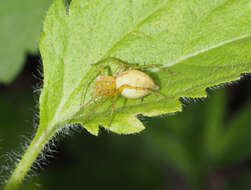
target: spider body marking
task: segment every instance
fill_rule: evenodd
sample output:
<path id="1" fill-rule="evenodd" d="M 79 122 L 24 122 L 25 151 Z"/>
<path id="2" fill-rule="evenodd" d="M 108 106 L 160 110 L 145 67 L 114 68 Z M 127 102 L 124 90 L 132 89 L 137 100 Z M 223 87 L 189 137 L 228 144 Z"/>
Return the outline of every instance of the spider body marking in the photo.
<path id="1" fill-rule="evenodd" d="M 116 93 L 116 78 L 112 76 L 111 76 L 99 75 L 96 80 L 94 85 L 95 91 L 96 96 L 101 96 L 107 98 L 112 98 Z"/>
<path id="2" fill-rule="evenodd" d="M 116 89 L 119 90 L 119 91 L 123 97 L 130 99 L 134 99 L 141 98 L 159 89 L 159 88 L 154 82 L 151 77 L 148 76 L 148 75 L 141 71 L 137 70 L 128 70 L 119 74 L 116 78 Z"/>

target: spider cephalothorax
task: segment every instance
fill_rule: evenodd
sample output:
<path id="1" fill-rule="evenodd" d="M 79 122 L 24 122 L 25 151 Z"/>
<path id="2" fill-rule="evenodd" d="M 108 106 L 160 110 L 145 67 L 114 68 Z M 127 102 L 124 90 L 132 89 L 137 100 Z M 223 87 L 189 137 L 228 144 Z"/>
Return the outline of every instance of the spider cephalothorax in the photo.
<path id="1" fill-rule="evenodd" d="M 101 75 L 99 76 L 98 76 L 95 82 L 94 89 L 95 87 L 95 92 L 96 96 L 101 96 L 107 98 L 109 98 L 113 97 L 116 93 L 116 78 L 112 76 L 109 76 Z"/>

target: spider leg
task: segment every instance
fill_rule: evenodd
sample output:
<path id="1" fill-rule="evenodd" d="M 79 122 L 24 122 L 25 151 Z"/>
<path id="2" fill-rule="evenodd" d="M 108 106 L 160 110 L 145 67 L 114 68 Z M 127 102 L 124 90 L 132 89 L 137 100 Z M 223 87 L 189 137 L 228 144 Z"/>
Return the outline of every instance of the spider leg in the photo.
<path id="1" fill-rule="evenodd" d="M 105 103 L 105 101 L 109 98 L 103 98 L 100 102 L 96 103 L 96 104 L 90 112 L 90 114 L 88 114 L 86 118 L 88 119 L 91 115 L 96 114 L 94 113 L 98 110 L 96 108 L 104 103 Z"/>
<path id="2" fill-rule="evenodd" d="M 134 69 L 141 69 L 154 68 L 158 67 L 156 68 L 163 66 L 160 64 L 153 64 L 143 65 L 135 64 L 131 64 L 122 60 L 118 58 L 112 57 L 108 57 L 95 63 L 93 64 L 99 64 L 103 63 L 107 61 L 110 61 L 115 64 L 119 65 L 119 68 L 125 70 L 129 68 Z"/>
<path id="3" fill-rule="evenodd" d="M 98 97 L 99 96 L 93 96 L 86 104 L 82 105 L 78 111 L 70 118 L 73 118 L 69 121 L 71 122 L 78 117 L 79 117 L 80 113 L 82 112 L 84 108 L 88 106 L 93 102 L 96 104 L 90 112 L 90 114 L 88 114 L 86 118 L 88 118 L 95 113 L 97 109 L 96 110 L 97 106 L 98 106 L 103 104 L 107 99 L 108 98 L 104 98 L 101 100 L 102 101 L 97 103 L 96 100 Z"/>
<path id="4" fill-rule="evenodd" d="M 119 65 L 113 73 L 113 76 L 117 76 L 120 72 L 124 71 L 126 69 L 121 65 Z"/>
<path id="5" fill-rule="evenodd" d="M 95 96 L 91 97 L 91 99 L 85 104 L 81 105 L 78 111 L 74 114 L 72 118 L 73 118 L 80 114 L 80 113 L 83 109 L 91 104 L 91 102 L 95 102 L 95 101 L 97 98 L 97 96 Z"/>
<path id="6" fill-rule="evenodd" d="M 93 65 L 97 65 L 107 62 L 105 61 L 110 61 L 115 64 L 118 65 L 118 66 L 114 72 L 113 71 L 112 75 L 115 76 L 120 72 L 128 68 L 128 63 L 126 63 L 119 59 L 112 57 L 108 57 L 106 58 L 101 60 L 95 63 L 93 63 Z"/>
<path id="7" fill-rule="evenodd" d="M 176 72 L 169 70 L 171 69 L 166 68 L 162 69 L 167 72 L 169 74 L 174 76 L 178 74 L 180 74 L 180 72 Z"/>
<path id="8" fill-rule="evenodd" d="M 140 64 L 131 64 L 118 58 L 112 57 L 108 57 L 106 58 L 103 60 L 102 60 L 96 64 L 102 63 L 100 62 L 110 61 L 115 64 L 119 66 L 119 68 L 123 68 L 121 69 L 125 70 L 133 66 L 137 66 Z"/>
<path id="9" fill-rule="evenodd" d="M 93 71 L 90 72 L 93 72 L 89 75 L 87 80 L 84 85 L 81 95 L 80 108 L 82 105 L 83 102 L 84 104 L 86 96 L 87 92 L 88 89 L 91 82 L 97 77 L 99 73 L 103 73 L 102 74 L 104 73 L 104 68 L 99 67 L 99 68 Z"/>
<path id="10" fill-rule="evenodd" d="M 149 64 L 147 65 L 133 65 L 128 68 L 132 69 L 136 69 L 134 70 L 141 69 L 156 68 L 158 68 L 162 66 L 159 64 Z"/>
<path id="11" fill-rule="evenodd" d="M 105 67 L 101 65 L 97 67 L 97 70 L 92 73 L 91 76 L 88 77 L 88 79 L 84 85 L 84 89 L 83 87 L 81 98 L 80 105 L 81 107 L 83 102 L 84 103 L 88 88 L 90 83 L 100 74 L 102 75 L 102 76 L 106 74 L 104 73 Z"/>
<path id="12" fill-rule="evenodd" d="M 108 128 L 110 128 L 113 117 L 114 112 L 115 108 L 115 106 L 119 93 L 116 93 L 116 95 L 114 97 L 112 105 L 112 109 L 110 115 L 109 123 L 108 124 Z"/>
<path id="13" fill-rule="evenodd" d="M 102 65 L 101 65 L 97 67 L 97 70 L 102 74 L 100 75 L 105 75 L 105 67 Z"/>
<path id="14" fill-rule="evenodd" d="M 129 63 L 123 61 L 117 58 L 113 57 L 108 57 L 106 58 L 101 60 L 95 63 L 93 63 L 93 65 L 97 65 L 103 63 L 107 61 L 110 61 L 115 64 L 120 65 L 128 65 Z"/>
<path id="15" fill-rule="evenodd" d="M 110 115 L 109 124 L 108 122 L 108 127 L 110 127 L 112 122 L 113 117 L 115 109 L 116 102 L 119 95 L 125 88 L 133 89 L 138 90 L 146 90 L 146 89 L 150 91 L 154 91 L 151 89 L 139 87 L 135 87 L 128 85 L 124 84 L 126 85 L 122 85 L 121 88 L 120 86 L 115 96 L 114 97 L 112 105 L 112 109 Z"/>

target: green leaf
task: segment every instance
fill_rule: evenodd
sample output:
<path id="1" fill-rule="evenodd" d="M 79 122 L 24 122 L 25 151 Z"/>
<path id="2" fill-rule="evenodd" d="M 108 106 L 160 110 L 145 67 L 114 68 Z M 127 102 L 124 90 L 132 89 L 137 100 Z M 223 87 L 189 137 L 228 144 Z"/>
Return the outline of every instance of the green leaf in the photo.
<path id="1" fill-rule="evenodd" d="M 72 0 L 68 10 L 61 0 L 56 0 L 52 5 L 47 13 L 44 23 L 40 44 L 40 49 L 42 57 L 44 70 L 44 81 L 43 88 L 40 98 L 40 123 L 36 134 L 27 151 L 14 172 L 7 185 L 6 190 L 16 187 L 21 181 L 40 151 L 52 136 L 68 123 L 82 123 L 85 128 L 94 135 L 98 135 L 99 124 L 114 132 L 121 134 L 129 134 L 139 132 L 145 128 L 136 118 L 137 113 L 151 116 L 182 111 L 182 106 L 179 101 L 179 97 L 206 97 L 205 89 L 208 87 L 239 79 L 241 73 L 251 72 L 251 24 L 250 20 L 251 14 L 249 0 L 165 0 L 107 0 Z M 85 102 L 82 102 L 82 94 L 84 86 L 97 69 L 93 64 L 110 57 L 114 57 L 130 64 L 146 65 L 151 64 L 161 64 L 163 68 L 155 68 L 146 71 L 160 87 L 159 92 L 145 97 L 143 101 L 139 99 L 130 100 L 120 97 L 116 103 L 115 113 L 110 127 L 108 127 L 112 98 L 101 105 L 94 102 L 82 109 L 80 105 L 89 101 L 93 91 L 93 83 L 88 83 L 89 87 L 86 95 Z M 111 61 L 104 61 L 105 64 L 112 65 Z M 159 93 L 165 95 L 160 97 Z"/>
<path id="2" fill-rule="evenodd" d="M 67 15 L 65 7 L 61 0 L 57 0 L 48 11 L 44 24 L 44 31 L 41 39 L 40 46 L 44 68 L 44 86 L 40 100 L 40 117 L 42 126 L 53 126 L 66 123 L 74 119 L 75 122 L 83 123 L 85 128 L 93 134 L 97 134 L 99 124 L 105 127 L 108 125 L 111 108 L 111 101 L 107 101 L 104 105 L 97 105 L 93 114 L 95 103 L 85 108 L 79 116 L 73 118 L 74 114 L 79 111 L 83 86 L 96 67 L 91 65 L 108 57 L 115 57 L 129 63 L 150 64 L 161 64 L 172 72 L 169 72 L 162 68 L 150 74 L 161 87 L 160 92 L 166 96 L 165 98 L 154 95 L 147 96 L 143 102 L 139 100 L 126 100 L 121 98 L 117 101 L 115 113 L 110 130 L 119 133 L 127 134 L 141 131 L 145 127 L 134 117 L 140 113 L 150 116 L 181 111 L 180 97 L 206 97 L 205 88 L 234 80 L 238 80 L 241 73 L 251 71 L 251 61 L 250 45 L 251 39 L 250 8 L 248 0 L 240 1 L 229 1 L 223 0 L 213 1 L 209 0 L 199 1 L 145 1 L 141 0 L 133 1 L 127 1 L 73 0 L 69 8 L 69 12 Z M 90 85 L 86 99 L 90 98 L 93 89 Z"/>
<path id="3" fill-rule="evenodd" d="M 46 12 L 45 12 L 52 0 L 35 0 L 37 1 L 29 0 L 8 0 L 1 2 L 0 11 L 0 62 L 0 83 L 7 83 L 11 82 L 18 73 L 22 67 L 24 63 L 24 59 L 25 53 L 29 52 L 33 52 L 37 49 L 42 26 L 41 23 L 42 19 Z"/>

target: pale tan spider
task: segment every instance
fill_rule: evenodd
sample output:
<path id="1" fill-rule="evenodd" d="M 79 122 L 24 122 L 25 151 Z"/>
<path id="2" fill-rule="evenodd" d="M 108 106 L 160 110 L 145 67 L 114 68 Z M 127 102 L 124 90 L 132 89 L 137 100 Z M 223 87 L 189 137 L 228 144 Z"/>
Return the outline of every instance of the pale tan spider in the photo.
<path id="1" fill-rule="evenodd" d="M 97 72 L 94 72 L 87 82 L 83 90 L 83 95 L 85 99 L 89 84 L 93 79 L 93 77 L 97 77 L 94 83 L 94 91 L 93 95 L 89 101 L 85 104 L 80 106 L 80 111 L 98 98 L 102 97 L 102 101 L 96 105 L 104 103 L 108 99 L 113 98 L 112 109 L 110 114 L 109 127 L 110 127 L 112 120 L 116 102 L 118 97 L 121 95 L 126 98 L 131 99 L 135 99 L 142 98 L 147 95 L 155 91 L 159 90 L 159 88 L 154 82 L 151 77 L 150 77 L 145 73 L 137 69 L 143 69 L 155 67 L 159 67 L 159 65 L 145 65 L 127 64 L 122 61 L 115 58 L 110 57 L 93 65 L 98 65 Z M 99 65 L 103 63 L 108 60 L 111 61 L 119 66 L 115 70 L 112 75 L 105 75 L 105 67 L 103 65 Z"/>

